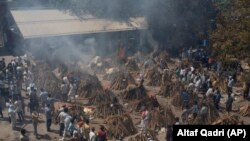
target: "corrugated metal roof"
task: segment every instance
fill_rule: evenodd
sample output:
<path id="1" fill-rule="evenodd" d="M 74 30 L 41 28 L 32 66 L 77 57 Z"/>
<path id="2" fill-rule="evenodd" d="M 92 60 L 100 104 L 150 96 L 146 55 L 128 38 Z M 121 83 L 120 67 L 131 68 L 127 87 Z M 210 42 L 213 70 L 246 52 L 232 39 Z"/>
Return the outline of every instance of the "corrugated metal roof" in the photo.
<path id="1" fill-rule="evenodd" d="M 88 15 L 82 20 L 75 16 L 62 12 L 58 10 L 12 10 L 11 12 L 14 19 L 16 23 L 24 38 L 46 37 L 53 36 L 70 35 L 79 34 L 84 34 L 104 32 L 123 31 L 141 29 L 146 29 L 146 23 L 144 17 L 133 18 L 128 22 L 121 22 L 104 19 L 98 19 Z"/>

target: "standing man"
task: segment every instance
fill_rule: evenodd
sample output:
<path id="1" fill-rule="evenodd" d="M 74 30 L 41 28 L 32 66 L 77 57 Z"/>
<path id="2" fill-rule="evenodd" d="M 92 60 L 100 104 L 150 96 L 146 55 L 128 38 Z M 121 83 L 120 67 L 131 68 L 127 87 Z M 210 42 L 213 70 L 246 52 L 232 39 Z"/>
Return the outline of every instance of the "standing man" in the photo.
<path id="1" fill-rule="evenodd" d="M 205 103 L 203 103 L 200 113 L 200 114 L 202 121 L 203 124 L 207 124 L 208 120 L 207 116 L 208 118 L 208 108 Z"/>
<path id="2" fill-rule="evenodd" d="M 218 109 L 219 111 L 219 105 L 221 98 L 220 90 L 217 88 L 216 88 L 213 98 L 214 104 L 217 110 Z"/>
<path id="3" fill-rule="evenodd" d="M 18 116 L 20 122 L 23 122 L 24 120 L 24 116 L 22 106 L 22 104 L 20 100 L 16 101 L 15 100 L 15 105 Z"/>
<path id="4" fill-rule="evenodd" d="M 190 100 L 188 92 L 184 89 L 181 94 L 182 102 L 182 108 L 183 110 L 186 106 L 188 109 L 189 103 L 189 98 Z"/>
<path id="5" fill-rule="evenodd" d="M 230 95 L 227 100 L 226 103 L 226 110 L 228 113 L 229 114 L 232 110 L 232 106 L 234 99 L 234 95 Z"/>
<path id="6" fill-rule="evenodd" d="M 59 135 L 62 136 L 63 136 L 63 132 L 65 128 L 64 121 L 67 115 L 68 109 L 69 108 L 64 108 L 63 111 L 60 112 L 58 116 L 59 120 L 59 127 L 60 125 L 59 130 Z"/>
<path id="7" fill-rule="evenodd" d="M 46 128 L 48 132 L 50 132 L 50 128 L 52 121 L 52 113 L 50 107 L 50 105 L 46 105 L 45 109 L 46 123 Z"/>
<path id="8" fill-rule="evenodd" d="M 14 105 L 11 104 L 9 107 L 8 113 L 9 115 L 12 127 L 12 129 L 13 131 L 16 127 L 16 112 L 14 108 Z"/>
<path id="9" fill-rule="evenodd" d="M 43 108 L 45 107 L 47 101 L 48 95 L 48 93 L 42 88 L 41 87 L 41 92 L 39 98 L 40 96 L 40 101 Z"/>
<path id="10" fill-rule="evenodd" d="M 37 112 L 35 111 L 33 112 L 32 113 L 32 122 L 34 130 L 34 134 L 36 137 L 37 138 L 38 138 L 37 125 L 38 127 L 39 120 L 39 116 Z"/>
<path id="11" fill-rule="evenodd" d="M 62 95 L 61 98 L 62 96 L 62 101 L 67 101 L 68 97 L 67 98 L 68 90 L 68 84 L 63 81 L 61 85 L 61 91 Z"/>
<path id="12" fill-rule="evenodd" d="M 150 114 L 146 107 L 143 107 L 141 115 L 141 119 L 142 131 L 145 132 L 147 131 L 148 124 L 150 119 Z"/>
<path id="13" fill-rule="evenodd" d="M 229 98 L 232 93 L 232 90 L 234 82 L 234 80 L 232 76 L 229 76 L 227 87 L 228 96 Z"/>
<path id="14" fill-rule="evenodd" d="M 38 97 L 36 93 L 36 90 L 33 85 L 32 87 L 31 85 L 30 89 L 29 98 L 30 96 L 30 101 L 29 105 L 30 109 L 30 113 L 33 113 L 34 111 L 38 112 L 39 104 Z"/>
<path id="15" fill-rule="evenodd" d="M 68 95 L 68 101 L 70 101 L 71 103 L 72 98 L 75 103 L 76 88 L 77 90 L 76 85 L 76 83 L 75 82 L 70 84 L 70 89 Z"/>

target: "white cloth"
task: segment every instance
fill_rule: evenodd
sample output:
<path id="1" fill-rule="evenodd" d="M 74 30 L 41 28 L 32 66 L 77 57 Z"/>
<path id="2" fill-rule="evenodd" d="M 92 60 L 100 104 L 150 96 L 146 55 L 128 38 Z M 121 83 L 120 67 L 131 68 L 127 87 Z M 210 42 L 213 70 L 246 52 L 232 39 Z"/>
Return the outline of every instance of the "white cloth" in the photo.
<path id="1" fill-rule="evenodd" d="M 63 137 L 67 137 L 66 136 L 68 129 L 69 126 L 71 122 L 72 117 L 66 113 L 65 119 L 64 122 L 65 127 L 63 135 Z"/>
<path id="2" fill-rule="evenodd" d="M 232 79 L 229 79 L 228 83 L 228 87 L 233 87 L 234 79 L 230 78 Z"/>
<path id="3" fill-rule="evenodd" d="M 200 88 L 201 84 L 201 79 L 199 79 L 195 84 L 196 89 L 197 88 Z"/>
<path id="4" fill-rule="evenodd" d="M 67 77 L 65 77 L 67 76 L 63 77 L 63 82 L 67 84 L 69 84 L 69 81 Z"/>
<path id="5" fill-rule="evenodd" d="M 74 84 L 70 84 L 70 89 L 68 95 L 70 100 L 71 99 L 75 99 L 76 91 L 76 85 Z"/>
<path id="6" fill-rule="evenodd" d="M 207 98 L 208 97 L 213 94 L 213 89 L 211 88 L 209 88 L 206 93 Z"/>
<path id="7" fill-rule="evenodd" d="M 59 116 L 59 121 L 60 123 L 64 123 L 64 121 L 67 115 L 68 114 L 62 111 L 59 115 L 58 118 Z"/>
<path id="8" fill-rule="evenodd" d="M 95 133 L 92 131 L 90 131 L 89 135 L 89 139 L 90 141 L 94 141 Z"/>

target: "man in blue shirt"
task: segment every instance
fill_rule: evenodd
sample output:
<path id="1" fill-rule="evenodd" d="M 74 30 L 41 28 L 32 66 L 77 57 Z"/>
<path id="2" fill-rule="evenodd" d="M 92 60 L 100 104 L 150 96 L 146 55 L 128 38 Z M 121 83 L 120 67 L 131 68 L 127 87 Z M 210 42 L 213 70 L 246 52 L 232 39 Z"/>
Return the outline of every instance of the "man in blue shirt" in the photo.
<path id="1" fill-rule="evenodd" d="M 184 107 L 188 107 L 189 103 L 189 98 L 190 100 L 188 92 L 185 90 L 184 89 L 181 93 L 182 103 L 182 110 Z"/>
<path id="2" fill-rule="evenodd" d="M 46 122 L 47 131 L 49 132 L 50 131 L 50 127 L 52 122 L 52 113 L 50 107 L 50 106 L 48 103 L 45 108 L 45 112 Z"/>

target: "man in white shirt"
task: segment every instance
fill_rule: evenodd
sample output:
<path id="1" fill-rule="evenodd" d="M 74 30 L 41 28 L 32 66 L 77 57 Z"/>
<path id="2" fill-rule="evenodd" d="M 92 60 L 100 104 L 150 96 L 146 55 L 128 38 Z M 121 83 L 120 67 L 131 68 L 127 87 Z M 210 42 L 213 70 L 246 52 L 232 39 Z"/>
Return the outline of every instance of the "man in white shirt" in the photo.
<path id="1" fill-rule="evenodd" d="M 200 89 L 201 85 L 201 79 L 198 79 L 195 84 L 195 93 L 198 93 Z"/>
<path id="2" fill-rule="evenodd" d="M 59 127 L 60 125 L 59 130 L 59 135 L 62 136 L 63 136 L 63 132 L 65 128 L 64 121 L 66 117 L 68 114 L 67 115 L 68 109 L 67 108 L 63 108 L 65 109 L 61 112 L 60 113 L 58 116 L 59 118 Z"/>
<path id="3" fill-rule="evenodd" d="M 209 96 L 213 95 L 213 88 L 211 87 L 207 90 L 206 95 L 206 97 L 211 97 Z"/>
<path id="4" fill-rule="evenodd" d="M 90 132 L 89 135 L 89 141 L 96 141 L 97 135 L 96 137 L 95 129 L 96 128 L 92 127 Z"/>

